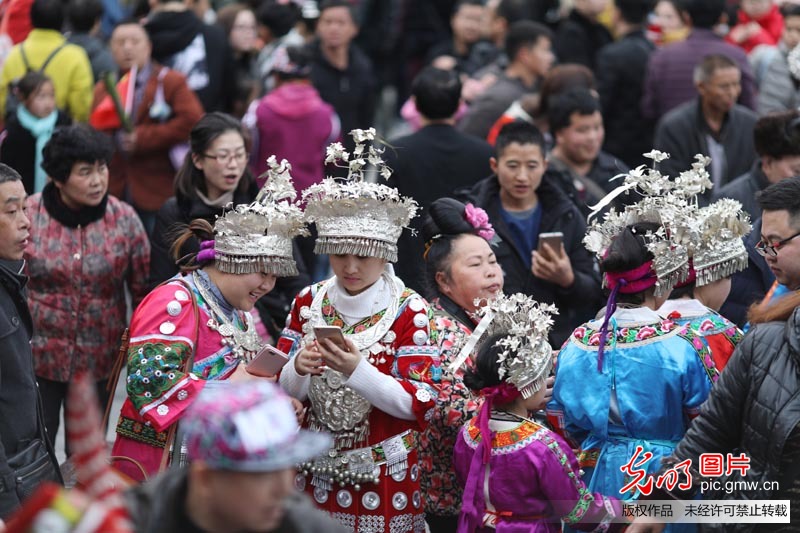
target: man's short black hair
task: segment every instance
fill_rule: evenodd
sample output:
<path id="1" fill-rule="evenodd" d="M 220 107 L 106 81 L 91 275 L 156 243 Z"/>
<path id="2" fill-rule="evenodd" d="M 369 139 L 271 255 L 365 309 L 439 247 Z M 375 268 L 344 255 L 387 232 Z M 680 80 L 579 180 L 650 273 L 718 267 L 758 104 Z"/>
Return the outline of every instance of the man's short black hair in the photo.
<path id="1" fill-rule="evenodd" d="M 754 127 L 753 136 L 756 153 L 761 157 L 767 156 L 777 159 L 792 156 L 800 156 L 800 111 L 795 110 L 768 114 L 759 118 Z"/>
<path id="2" fill-rule="evenodd" d="M 271 34 L 277 38 L 282 37 L 289 33 L 297 21 L 297 14 L 292 6 L 275 2 L 266 2 L 256 11 L 256 17 L 259 24 L 269 29 Z"/>
<path id="3" fill-rule="evenodd" d="M 452 15 L 454 15 L 464 6 L 468 6 L 485 7 L 485 0 L 458 0 L 455 4 L 452 11 Z"/>
<path id="4" fill-rule="evenodd" d="M 764 211 L 788 211 L 790 218 L 790 223 L 796 230 L 800 230 L 800 177 L 793 177 L 773 184 L 758 193 L 756 197 L 760 207 Z"/>
<path id="5" fill-rule="evenodd" d="M 546 38 L 552 41 L 553 37 L 551 30 L 545 26 L 539 23 L 527 20 L 514 22 L 510 27 L 505 42 L 505 50 L 508 57 L 513 63 L 517 55 L 522 48 L 536 45 L 541 38 Z"/>
<path id="6" fill-rule="evenodd" d="M 495 144 L 495 158 L 500 159 L 508 146 L 514 143 L 521 145 L 528 145 L 532 144 L 540 147 L 543 158 L 546 153 L 546 145 L 544 136 L 536 126 L 526 121 L 518 120 L 509 123 L 502 127 L 498 134 Z"/>
<path id="7" fill-rule="evenodd" d="M 692 27 L 699 28 L 710 29 L 718 23 L 725 9 L 725 0 L 686 0 L 677 4 L 681 10 L 689 15 Z"/>
<path id="8" fill-rule="evenodd" d="M 549 100 L 548 109 L 548 121 L 551 134 L 555 135 L 558 132 L 570 126 L 571 122 L 571 116 L 575 113 L 585 116 L 594 114 L 601 111 L 599 100 L 592 92 L 585 88 L 574 88 L 554 96 Z"/>
<path id="9" fill-rule="evenodd" d="M 31 23 L 34 28 L 61 31 L 63 27 L 65 10 L 63 0 L 34 0 L 30 10 Z"/>
<path id="10" fill-rule="evenodd" d="M 101 0 L 70 0 L 67 9 L 67 17 L 72 30 L 79 33 L 86 33 L 90 32 L 103 15 L 104 9 Z"/>
<path id="11" fill-rule="evenodd" d="M 19 181 L 22 179 L 20 174 L 13 168 L 3 163 L 0 163 L 0 184 L 8 182 Z"/>
<path id="12" fill-rule="evenodd" d="M 63 183 L 67 181 L 75 163 L 83 162 L 93 164 L 99 161 L 109 163 L 113 154 L 113 147 L 108 136 L 85 124 L 78 124 L 60 128 L 55 131 L 43 150 L 42 167 L 50 178 L 56 181 Z"/>
<path id="13" fill-rule="evenodd" d="M 430 120 L 437 120 L 451 118 L 456 112 L 460 102 L 462 85 L 457 72 L 450 70 L 443 70 L 430 66 L 423 69 L 413 81 L 411 89 L 417 109 L 421 115 Z"/>
<path id="14" fill-rule="evenodd" d="M 626 23 L 638 25 L 643 24 L 646 20 L 650 12 L 653 10 L 654 4 L 652 0 L 615 0 L 615 5 L 619 11 L 621 17 Z"/>
<path id="15" fill-rule="evenodd" d="M 352 3 L 345 0 L 325 0 L 319 4 L 319 12 L 320 18 L 325 10 L 333 8 L 343 7 L 347 9 L 349 13 L 354 24 L 358 25 L 358 20 L 356 11 Z"/>
<path id="16" fill-rule="evenodd" d="M 501 0 L 496 9 L 496 16 L 504 19 L 510 24 L 515 21 L 528 20 L 533 19 L 533 12 L 530 0 Z"/>

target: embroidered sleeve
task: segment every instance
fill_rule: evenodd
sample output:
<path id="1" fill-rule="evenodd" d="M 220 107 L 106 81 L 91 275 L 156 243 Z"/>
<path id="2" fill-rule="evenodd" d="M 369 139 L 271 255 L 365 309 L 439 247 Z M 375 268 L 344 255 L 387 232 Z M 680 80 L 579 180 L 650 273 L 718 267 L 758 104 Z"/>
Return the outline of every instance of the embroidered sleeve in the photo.
<path id="1" fill-rule="evenodd" d="M 577 459 L 574 454 L 549 431 L 545 430 L 539 440 L 545 447 L 544 451 L 538 446 L 534 449 L 541 450 L 540 458 L 542 467 L 537 469 L 539 483 L 558 516 L 560 516 L 564 523 L 574 529 L 588 531 L 612 531 L 621 529 L 625 524 L 611 524 L 612 520 L 622 515 L 622 504 L 618 499 L 604 496 L 596 493 L 591 493 L 581 479 Z"/>
<path id="2" fill-rule="evenodd" d="M 432 311 L 426 302 L 417 293 L 411 293 L 401 307 L 393 329 L 396 335 L 395 346 L 395 358 L 392 367 L 392 374 L 412 397 L 412 410 L 421 430 L 423 429 L 434 414 L 435 401 L 439 393 L 439 384 L 441 380 L 441 363 L 437 344 L 438 336 Z"/>
<path id="3" fill-rule="evenodd" d="M 701 405 L 705 402 L 709 395 L 712 383 L 716 381 L 719 375 L 714 366 L 707 343 L 699 336 L 690 334 L 686 340 L 692 344 L 687 362 L 685 371 L 681 374 L 683 397 L 683 406 L 685 414 L 691 419 L 699 415 Z"/>
<path id="4" fill-rule="evenodd" d="M 147 297 L 135 312 L 131 324 L 131 337 L 127 358 L 127 393 L 136 411 L 158 431 L 162 431 L 178 419 L 202 389 L 206 382 L 193 374 L 184 372 L 187 361 L 193 359 L 195 323 L 194 313 L 189 294 L 182 286 L 169 284 L 158 288 Z"/>

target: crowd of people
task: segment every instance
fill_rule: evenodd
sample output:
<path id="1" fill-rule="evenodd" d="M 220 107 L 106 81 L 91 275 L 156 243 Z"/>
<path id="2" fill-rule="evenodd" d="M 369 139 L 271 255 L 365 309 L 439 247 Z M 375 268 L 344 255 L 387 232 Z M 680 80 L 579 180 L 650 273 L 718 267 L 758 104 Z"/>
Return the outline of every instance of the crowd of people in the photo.
<path id="1" fill-rule="evenodd" d="M 26 531 L 31 517 L 70 501 L 70 528 L 104 515 L 102 531 L 290 531 L 451 532 L 661 529 L 634 521 L 623 509 L 649 499 L 788 500 L 790 514 L 800 516 L 798 384 L 800 368 L 800 6 L 768 0 L 324 0 L 150 0 L 3 0 L 0 11 L 0 531 Z M 631 482 L 626 466 L 643 450 L 653 459 L 643 469 L 649 477 L 707 454 L 745 453 L 754 484 L 723 493 L 659 486 L 654 495 Z M 98 460 L 87 460 L 85 437 L 107 427 L 116 434 L 112 447 L 97 441 Z M 797 525 L 719 524 L 726 531 L 795 531 Z M 117 382 L 126 389 L 120 413 L 109 410 Z M 70 470 L 56 460 L 61 445 L 80 482 L 73 490 Z M 668 524 L 669 531 L 696 531 L 699 524 Z"/>

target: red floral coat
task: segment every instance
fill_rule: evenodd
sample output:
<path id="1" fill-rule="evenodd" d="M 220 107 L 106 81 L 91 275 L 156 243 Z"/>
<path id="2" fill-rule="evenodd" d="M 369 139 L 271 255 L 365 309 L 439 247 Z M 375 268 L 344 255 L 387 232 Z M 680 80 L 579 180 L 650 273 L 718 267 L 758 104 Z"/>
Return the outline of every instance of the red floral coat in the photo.
<path id="1" fill-rule="evenodd" d="M 70 228 L 53 219 L 45 208 L 38 192 L 26 200 L 31 226 L 29 244 L 25 252 L 30 310 L 34 323 L 32 346 L 36 375 L 52 381 L 67 382 L 79 371 L 89 371 L 97 381 L 109 377 L 126 323 L 125 283 L 129 286 L 135 305 L 147 294 L 150 248 L 146 233 L 138 216 L 131 206 L 109 195 L 104 217 L 83 227 Z"/>

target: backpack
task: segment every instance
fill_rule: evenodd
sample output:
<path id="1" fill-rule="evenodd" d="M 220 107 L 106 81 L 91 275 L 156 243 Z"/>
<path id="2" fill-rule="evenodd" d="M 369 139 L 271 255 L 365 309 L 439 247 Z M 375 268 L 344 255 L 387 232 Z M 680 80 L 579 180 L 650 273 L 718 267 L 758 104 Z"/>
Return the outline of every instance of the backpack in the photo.
<path id="1" fill-rule="evenodd" d="M 34 71 L 31 67 L 24 49 L 24 41 L 20 46 L 20 52 L 25 68 L 24 74 L 9 82 L 5 105 L 5 117 L 7 118 L 16 112 L 19 102 L 17 95 L 17 85 L 19 81 L 24 75 Z M 51 61 L 68 43 L 65 41 L 51 52 L 46 58 L 40 68 L 35 71 L 42 73 Z"/>

